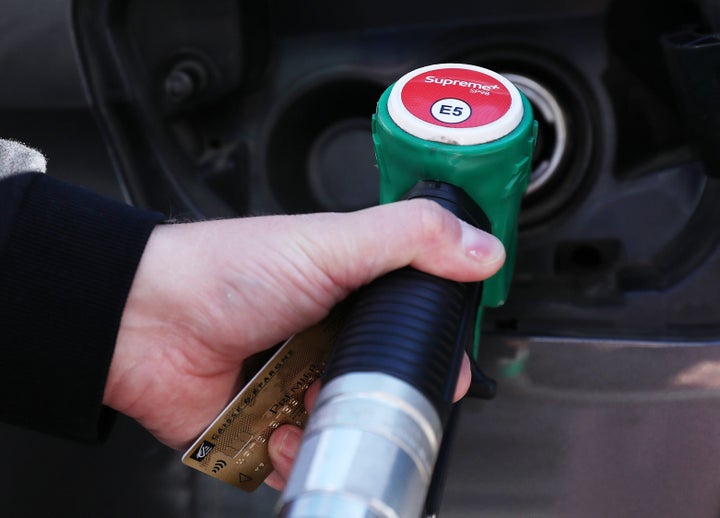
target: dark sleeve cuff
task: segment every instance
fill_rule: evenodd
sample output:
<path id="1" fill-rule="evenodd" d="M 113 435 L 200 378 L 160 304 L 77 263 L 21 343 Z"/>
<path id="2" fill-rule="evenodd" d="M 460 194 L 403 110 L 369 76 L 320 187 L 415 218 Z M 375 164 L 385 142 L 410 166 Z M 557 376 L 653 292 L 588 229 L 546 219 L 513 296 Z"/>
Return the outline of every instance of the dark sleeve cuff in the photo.
<path id="1" fill-rule="evenodd" d="M 100 439 L 107 431 L 111 413 L 101 405 L 105 383 L 125 302 L 138 264 L 152 229 L 163 219 L 164 215 L 131 207 L 40 174 L 33 174 L 4 179 L 0 191 L 13 190 L 15 199 L 21 199 L 10 219 L 0 223 L 6 230 L 4 246 L 0 240 L 0 340 L 3 359 L 0 363 L 0 420 L 57 435 L 90 441 Z"/>

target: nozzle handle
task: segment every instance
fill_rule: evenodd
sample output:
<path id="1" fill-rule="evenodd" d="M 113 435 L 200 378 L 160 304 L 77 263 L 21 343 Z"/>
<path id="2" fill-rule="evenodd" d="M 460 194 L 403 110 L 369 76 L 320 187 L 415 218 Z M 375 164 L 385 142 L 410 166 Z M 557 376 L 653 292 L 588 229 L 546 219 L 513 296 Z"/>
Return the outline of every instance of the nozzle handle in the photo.
<path id="1" fill-rule="evenodd" d="M 482 293 L 482 282 L 462 283 L 440 278 L 408 267 L 385 275 L 363 288 L 356 294 L 354 304 L 338 337 L 323 378 L 327 381 L 351 372 L 380 372 L 403 380 L 423 393 L 435 408 L 443 422 L 448 416 L 463 354 L 472 340 L 477 312 Z M 489 229 L 488 219 L 476 204 L 462 189 L 443 182 L 421 181 L 407 194 L 406 199 L 425 198 L 435 201 L 465 221 L 480 228 Z"/>

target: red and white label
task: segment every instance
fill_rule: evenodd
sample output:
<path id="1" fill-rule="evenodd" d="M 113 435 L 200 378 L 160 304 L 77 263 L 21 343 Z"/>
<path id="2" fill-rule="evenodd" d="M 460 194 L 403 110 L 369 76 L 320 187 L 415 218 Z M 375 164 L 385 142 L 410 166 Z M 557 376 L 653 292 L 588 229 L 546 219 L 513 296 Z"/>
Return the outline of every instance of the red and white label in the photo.
<path id="1" fill-rule="evenodd" d="M 402 103 L 411 114 L 423 121 L 448 127 L 467 128 L 484 126 L 497 120 L 507 113 L 512 102 L 509 90 L 498 79 L 477 71 L 459 68 L 445 68 L 419 74 L 409 80 L 402 89 L 401 96 Z"/>
<path id="2" fill-rule="evenodd" d="M 388 107 L 392 120 L 407 132 L 424 139 L 457 144 L 477 144 L 497 139 L 512 131 L 522 120 L 522 102 L 517 88 L 508 80 L 495 72 L 476 66 L 461 64 L 445 64 L 425 67 L 406 74 L 395 85 L 388 101 Z"/>

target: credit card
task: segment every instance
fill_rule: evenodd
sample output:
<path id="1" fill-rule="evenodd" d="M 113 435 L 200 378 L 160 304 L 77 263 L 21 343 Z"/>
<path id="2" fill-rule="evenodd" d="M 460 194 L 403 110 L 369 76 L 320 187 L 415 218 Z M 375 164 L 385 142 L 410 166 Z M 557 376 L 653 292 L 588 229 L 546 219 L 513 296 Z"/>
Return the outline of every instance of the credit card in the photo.
<path id="1" fill-rule="evenodd" d="M 311 383 L 320 377 L 339 330 L 344 312 L 342 306 L 333 310 L 327 318 L 315 326 L 288 339 L 227 406 L 187 451 L 182 458 L 183 463 L 210 476 L 249 492 L 255 490 L 273 470 L 268 453 L 267 442 L 272 432 L 282 424 L 291 423 L 301 427 L 305 425 L 308 415 L 303 403 L 304 394 Z"/>

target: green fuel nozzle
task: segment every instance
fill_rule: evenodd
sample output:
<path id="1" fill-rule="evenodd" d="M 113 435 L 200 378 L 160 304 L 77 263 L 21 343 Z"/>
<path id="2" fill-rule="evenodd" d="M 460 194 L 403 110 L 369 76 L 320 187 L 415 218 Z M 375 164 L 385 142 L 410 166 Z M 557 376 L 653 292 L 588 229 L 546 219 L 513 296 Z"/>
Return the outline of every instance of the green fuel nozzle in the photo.
<path id="1" fill-rule="evenodd" d="M 495 307 L 503 304 L 507 297 L 515 260 L 518 212 L 528 181 L 537 128 L 529 102 L 515 86 L 502 76 L 483 68 L 460 64 L 444 64 L 425 67 L 411 72 L 385 91 L 380 100 L 373 121 L 373 137 L 380 174 L 380 201 L 384 203 L 400 200 L 418 181 L 431 180 L 444 182 L 462 188 L 488 216 L 491 232 L 503 242 L 507 253 L 506 265 L 494 276 L 485 282 L 482 306 Z"/>
<path id="2" fill-rule="evenodd" d="M 528 100 L 509 80 L 490 70 L 466 64 L 439 64 L 421 68 L 407 74 L 386 90 L 380 99 L 373 120 L 373 137 L 380 176 L 380 202 L 386 203 L 402 199 L 418 181 L 431 180 L 444 182 L 460 188 L 467 193 L 487 216 L 491 232 L 502 241 L 507 253 L 505 264 L 499 272 L 484 283 L 482 298 L 478 312 L 473 354 L 477 356 L 483 307 L 498 307 L 506 301 L 514 268 L 517 243 L 517 219 L 521 202 L 529 180 L 531 161 L 537 134 L 537 125 Z"/>
<path id="3" fill-rule="evenodd" d="M 279 511 L 281 517 L 375 516 L 379 517 L 420 516 L 427 500 L 425 514 L 435 514 L 438 473 L 449 448 L 445 435 L 454 418 L 453 397 L 464 353 L 474 343 L 472 351 L 476 357 L 482 306 L 500 306 L 507 297 L 516 248 L 518 210 L 527 185 L 537 128 L 529 102 L 511 82 L 490 70 L 463 64 L 443 64 L 420 68 L 403 76 L 381 96 L 373 122 L 373 136 L 381 179 L 381 203 L 410 198 L 430 198 L 469 223 L 489 230 L 504 243 L 507 253 L 506 265 L 486 282 L 459 283 L 406 268 L 389 273 L 358 290 L 339 333 L 323 377 L 323 386 L 308 422 L 296 461 L 280 502 Z"/>

